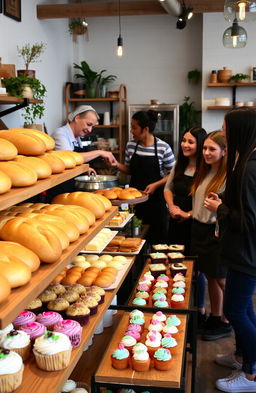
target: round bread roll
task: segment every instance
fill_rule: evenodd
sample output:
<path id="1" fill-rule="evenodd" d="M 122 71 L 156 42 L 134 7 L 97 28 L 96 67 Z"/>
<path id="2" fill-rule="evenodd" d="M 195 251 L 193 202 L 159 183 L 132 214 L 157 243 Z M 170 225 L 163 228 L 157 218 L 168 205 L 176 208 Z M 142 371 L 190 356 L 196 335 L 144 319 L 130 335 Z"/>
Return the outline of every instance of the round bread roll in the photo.
<path id="1" fill-rule="evenodd" d="M 130 191 L 134 192 L 132 191 L 139 191 L 135 188 L 133 187 L 129 187 L 124 190 L 126 190 L 130 192 Z"/>
<path id="2" fill-rule="evenodd" d="M 40 264 L 40 260 L 36 254 L 34 252 L 18 243 L 14 242 L 4 241 L 0 241 L 0 256 L 5 255 L 11 258 L 16 257 L 28 266 L 32 272 L 36 271 L 39 268 Z"/>
<path id="3" fill-rule="evenodd" d="M 116 262 L 112 260 L 113 261 L 109 261 L 107 264 L 108 267 L 113 267 L 118 270 L 121 270 L 123 268 L 123 264 L 119 262 Z"/>
<path id="4" fill-rule="evenodd" d="M 7 192 L 11 189 L 12 183 L 11 178 L 6 174 L 2 171 L 0 171 L 0 194 L 6 193 Z"/>
<path id="5" fill-rule="evenodd" d="M 56 151 L 52 151 L 48 153 L 54 156 L 56 156 L 59 158 L 64 162 L 65 166 L 66 169 L 70 169 L 75 167 L 76 166 L 76 162 L 75 158 L 71 155 L 69 151 L 65 151 L 57 150 Z"/>
<path id="6" fill-rule="evenodd" d="M 54 155 L 47 153 L 44 154 L 39 156 L 38 157 L 43 160 L 50 165 L 53 174 L 54 174 L 63 172 L 65 169 L 65 165 L 63 161 L 58 157 Z"/>
<path id="7" fill-rule="evenodd" d="M 27 165 L 27 164 L 22 163 L 13 161 L 8 161 L 10 162 L 0 162 L 0 171 L 3 171 L 11 180 L 13 188 L 14 187 L 20 187 L 29 186 L 35 184 L 37 181 L 37 174 L 35 170 Z"/>
<path id="8" fill-rule="evenodd" d="M 37 157 L 17 156 L 15 159 L 15 161 L 26 164 L 30 167 L 34 169 L 36 171 L 38 178 L 38 179 L 42 179 L 47 178 L 52 175 L 52 170 L 49 164 L 45 161 Z"/>
<path id="9" fill-rule="evenodd" d="M 47 152 L 49 150 L 53 150 L 55 147 L 55 141 L 52 137 L 45 133 L 36 129 L 18 128 L 12 128 L 9 130 L 11 130 L 16 133 L 21 133 L 29 136 L 32 135 L 36 136 L 37 137 L 42 140 L 45 144 Z"/>
<path id="10" fill-rule="evenodd" d="M 34 156 L 40 155 L 45 153 L 46 149 L 46 145 L 44 141 L 39 137 L 32 133 L 25 133 L 21 131 L 20 132 L 16 132 L 14 131 L 18 129 L 12 129 L 8 130 L 0 130 L 0 138 L 6 139 L 7 140 L 14 144 L 18 151 L 18 154 L 21 154 Z"/>
<path id="11" fill-rule="evenodd" d="M 118 256 L 114 256 L 113 259 L 114 261 L 119 262 L 123 264 L 125 264 L 127 262 L 127 258 L 125 256 L 119 255 Z"/>
<path id="12" fill-rule="evenodd" d="M 130 191 L 135 198 L 138 198 L 143 196 L 143 195 L 140 191 L 136 190 L 137 191 Z"/>
<path id="13" fill-rule="evenodd" d="M 107 255 L 102 255 L 100 256 L 100 260 L 102 260 L 108 263 L 108 262 L 112 261 L 113 257 L 111 255 L 105 254 Z"/>
<path id="14" fill-rule="evenodd" d="M 111 199 L 114 200 L 118 198 L 118 194 L 114 192 L 114 191 L 110 189 L 111 190 L 106 190 L 103 195 L 107 198 L 111 200 Z"/>
<path id="15" fill-rule="evenodd" d="M 85 262 L 86 260 L 87 259 L 83 256 L 81 255 L 77 255 L 79 256 L 74 257 L 71 263 L 75 265 L 77 262 Z"/>
<path id="16" fill-rule="evenodd" d="M 8 281 L 12 289 L 13 288 L 14 288 L 24 285 L 30 281 L 31 276 L 31 272 L 29 268 L 26 264 L 22 262 L 18 259 L 14 257 L 9 257 L 1 255 L 0 258 L 0 269 L 1 273 Z"/>
<path id="17" fill-rule="evenodd" d="M 106 267 L 107 266 L 106 262 L 105 262 L 101 260 L 97 260 L 99 261 L 95 261 L 91 263 L 91 266 L 94 267 L 99 267 L 97 268 L 102 269 Z"/>
<path id="18" fill-rule="evenodd" d="M 11 160 L 15 158 L 17 156 L 18 152 L 18 151 L 14 144 L 7 140 L 2 138 L 0 138 L 0 160 L 2 161 Z"/>
<path id="19" fill-rule="evenodd" d="M 96 191 L 95 190 L 95 194 L 97 194 L 104 195 L 105 191 L 105 189 L 100 189 Z"/>
<path id="20" fill-rule="evenodd" d="M 97 261 L 99 258 L 99 256 L 98 255 L 90 254 L 92 255 L 87 255 L 85 256 L 86 260 L 86 261 L 91 262 Z"/>
<path id="21" fill-rule="evenodd" d="M 134 195 L 130 192 L 125 189 L 123 190 L 119 193 L 119 199 L 127 200 L 131 200 L 135 199 Z"/>
<path id="22" fill-rule="evenodd" d="M 0 303 L 4 302 L 8 297 L 9 296 L 11 291 L 11 287 L 9 283 L 9 282 L 4 275 L 0 274 Z"/>

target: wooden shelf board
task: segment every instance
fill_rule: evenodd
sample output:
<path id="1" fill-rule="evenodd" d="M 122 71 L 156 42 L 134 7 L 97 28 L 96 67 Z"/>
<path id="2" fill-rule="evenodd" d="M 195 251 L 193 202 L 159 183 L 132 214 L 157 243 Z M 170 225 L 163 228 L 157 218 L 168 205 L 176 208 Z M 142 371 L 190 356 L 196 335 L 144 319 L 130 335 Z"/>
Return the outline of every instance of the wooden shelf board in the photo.
<path id="1" fill-rule="evenodd" d="M 12 96 L 7 95 L 3 96 L 4 95 L 0 96 L 0 105 L 5 104 L 13 104 L 18 103 L 16 104 L 22 103 L 24 102 L 24 98 L 19 98 Z M 43 100 L 35 99 L 29 99 L 29 103 L 43 103 Z"/>
<path id="2" fill-rule="evenodd" d="M 256 82 L 243 82 L 245 83 L 241 82 L 243 83 L 208 83 L 207 87 L 232 87 L 237 86 L 241 87 L 243 86 L 252 87 L 256 87 Z"/>
<path id="3" fill-rule="evenodd" d="M 210 110 L 230 110 L 234 108 L 240 108 L 237 106 L 208 106 L 207 109 Z M 251 106 L 249 107 L 255 109 L 256 107 L 256 106 Z"/>
<path id="4" fill-rule="evenodd" d="M 119 124 L 112 124 L 108 125 L 97 125 L 93 128 L 102 128 L 106 129 L 111 128 L 119 128 Z"/>
<path id="5" fill-rule="evenodd" d="M 23 201 L 34 196 L 43 191 L 53 187 L 81 174 L 87 171 L 90 166 L 87 164 L 83 164 L 72 169 L 65 170 L 65 172 L 58 174 L 51 175 L 48 179 L 38 180 L 36 184 L 31 186 L 25 187 L 13 188 L 8 192 L 0 196 L 0 210 L 3 210 L 13 205 Z"/>
<path id="6" fill-rule="evenodd" d="M 2 329 L 8 325 L 17 315 L 21 311 L 35 298 L 43 291 L 58 274 L 79 252 L 109 221 L 117 212 L 117 207 L 112 207 L 110 211 L 108 212 L 92 226 L 86 234 L 82 236 L 75 242 L 71 243 L 67 250 L 65 250 L 59 260 L 52 264 L 43 263 L 37 271 L 33 273 L 30 282 L 24 286 L 12 290 L 7 301 L 0 305 L 0 328 Z"/>
<path id="7" fill-rule="evenodd" d="M 126 270 L 116 289 L 110 291 L 106 291 L 105 296 L 105 300 L 103 304 L 99 306 L 97 314 L 89 317 L 89 323 L 83 328 L 81 345 L 72 351 L 71 360 L 67 368 L 63 370 L 54 372 L 49 372 L 41 370 L 36 366 L 33 356 L 25 363 L 25 368 L 23 380 L 21 387 L 14 391 L 17 393 L 43 393 L 48 392 L 55 393 L 59 393 L 64 383 L 68 378 L 76 365 L 82 354 L 84 348 L 87 344 L 102 318 L 111 303 L 113 298 L 117 292 L 128 273 L 129 269 Z"/>
<path id="8" fill-rule="evenodd" d="M 105 352 L 102 360 L 95 374 L 95 381 L 105 383 L 129 384 L 134 385 L 163 387 L 176 388 L 180 388 L 182 368 L 184 359 L 185 342 L 187 323 L 187 315 L 178 315 L 181 321 L 181 325 L 179 331 L 179 336 L 177 339 L 179 350 L 173 357 L 171 370 L 165 371 L 159 371 L 151 367 L 148 372 L 136 372 L 131 367 L 124 370 L 116 370 L 111 365 L 111 354 L 118 346 L 122 338 L 129 323 L 129 312 L 125 312 L 106 351 Z M 145 319 L 145 326 L 149 325 L 149 321 L 153 314 L 151 313 L 144 313 Z"/>

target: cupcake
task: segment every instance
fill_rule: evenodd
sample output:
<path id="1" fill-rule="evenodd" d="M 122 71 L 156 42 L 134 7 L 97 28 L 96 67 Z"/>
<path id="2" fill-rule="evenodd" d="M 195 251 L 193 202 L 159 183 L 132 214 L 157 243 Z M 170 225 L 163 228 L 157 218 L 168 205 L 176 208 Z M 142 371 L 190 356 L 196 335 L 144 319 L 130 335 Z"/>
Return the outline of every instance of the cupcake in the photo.
<path id="1" fill-rule="evenodd" d="M 137 331 L 139 333 L 143 332 L 142 331 L 142 327 L 140 325 L 134 324 L 129 324 L 127 328 L 127 332 L 128 330 Z"/>
<path id="2" fill-rule="evenodd" d="M 167 294 L 167 289 L 165 288 L 159 287 L 157 287 L 153 289 L 153 293 L 162 292 L 160 293 Z"/>
<path id="3" fill-rule="evenodd" d="M 130 319 L 129 323 L 130 321 L 130 324 L 136 324 L 142 327 L 143 330 L 145 323 L 144 316 L 142 317 L 138 314 L 139 315 L 135 315 Z"/>
<path id="4" fill-rule="evenodd" d="M 157 311 L 154 315 L 153 313 L 152 320 L 157 320 L 161 322 L 165 322 L 167 318 L 165 314 L 163 312 L 159 311 Z"/>
<path id="5" fill-rule="evenodd" d="M 173 278 L 173 280 L 174 282 L 179 281 L 184 281 L 185 283 L 185 279 L 186 280 L 184 275 L 181 273 L 176 273 Z"/>
<path id="6" fill-rule="evenodd" d="M 148 329 L 149 331 L 154 330 L 160 332 L 163 330 L 163 325 L 161 321 L 154 319 L 152 319 L 150 325 L 149 323 Z"/>
<path id="7" fill-rule="evenodd" d="M 161 348 L 157 350 L 154 355 L 154 367 L 158 370 L 162 371 L 166 371 L 170 369 L 171 367 L 171 360 L 172 358 L 171 353 L 168 349 L 162 348 Z"/>
<path id="8" fill-rule="evenodd" d="M 14 329 L 14 327 L 12 323 L 11 323 L 4 328 L 5 329 L 0 330 L 0 340 L 1 338 L 1 337 L 5 335 L 10 332 L 10 331 Z"/>
<path id="9" fill-rule="evenodd" d="M 163 280 L 157 280 L 157 281 L 154 286 L 154 288 L 168 288 L 168 282 Z"/>
<path id="10" fill-rule="evenodd" d="M 174 294 L 182 294 L 184 297 L 185 291 L 185 289 L 180 287 L 173 287 L 171 293 Z"/>
<path id="11" fill-rule="evenodd" d="M 81 284 L 76 283 L 71 285 L 70 284 L 67 288 L 68 290 L 72 290 L 76 292 L 80 295 L 84 294 L 86 290 L 85 286 L 84 286 Z"/>
<path id="12" fill-rule="evenodd" d="M 68 336 L 71 342 L 73 348 L 79 346 L 81 341 L 82 328 L 80 324 L 76 321 L 67 319 L 69 320 L 63 320 L 54 325 L 53 331 L 65 334 Z"/>
<path id="13" fill-rule="evenodd" d="M 22 382 L 23 372 L 24 368 L 23 363 L 21 356 L 16 353 L 16 352 L 5 349 L 0 349 L 0 392 L 5 393 L 13 392 L 15 390 L 20 386 Z"/>
<path id="14" fill-rule="evenodd" d="M 25 310 L 26 311 L 23 311 L 17 316 L 13 322 L 14 328 L 17 329 L 18 329 L 24 325 L 28 323 L 33 322 L 36 320 L 36 316 L 33 312 Z"/>
<path id="15" fill-rule="evenodd" d="M 90 311 L 90 315 L 95 315 L 97 313 L 98 309 L 98 303 L 96 299 L 92 296 L 83 295 L 82 297 L 81 295 L 81 302 L 86 305 L 89 309 Z"/>
<path id="16" fill-rule="evenodd" d="M 157 279 L 157 281 L 164 281 L 169 282 L 170 279 L 169 278 L 166 274 L 160 274 Z"/>
<path id="17" fill-rule="evenodd" d="M 47 289 L 39 295 L 39 298 L 42 302 L 44 304 L 54 300 L 57 298 L 57 295 L 53 290 Z"/>
<path id="18" fill-rule="evenodd" d="M 144 319 L 144 313 L 142 311 L 135 309 L 131 311 L 129 315 L 131 319 L 132 318 L 135 316 L 139 316 Z"/>
<path id="19" fill-rule="evenodd" d="M 36 339 L 34 344 L 33 351 L 35 358 L 37 366 L 41 369 L 47 371 L 55 371 L 63 369 L 67 367 L 69 363 L 71 354 L 72 347 L 69 338 L 64 334 L 56 332 L 47 331 L 44 335 Z"/>
<path id="20" fill-rule="evenodd" d="M 15 352 L 19 354 L 22 358 L 24 361 L 29 357 L 30 353 L 31 344 L 30 343 L 30 336 L 26 333 L 24 331 L 18 330 L 11 330 L 11 331 L 2 337 L 0 341 L 0 346 L 4 349 L 10 350 Z"/>
<path id="21" fill-rule="evenodd" d="M 48 330 L 53 330 L 53 328 L 55 324 L 63 319 L 61 315 L 59 313 L 51 311 L 47 311 L 37 315 L 36 320 L 38 322 L 44 325 L 47 329 Z"/>
<path id="22" fill-rule="evenodd" d="M 24 331 L 25 332 L 29 335 L 32 342 L 37 338 L 44 334 L 47 329 L 46 328 L 43 324 L 40 323 L 35 321 L 27 324 L 21 327 L 20 330 Z"/>
<path id="23" fill-rule="evenodd" d="M 180 326 L 181 322 L 181 321 L 177 316 L 173 314 L 174 315 L 171 315 L 167 318 L 166 323 L 168 325 L 175 326 L 177 326 L 175 327 Z"/>
<path id="24" fill-rule="evenodd" d="M 175 288 L 183 288 L 185 289 L 186 287 L 186 285 L 185 281 L 177 281 L 173 283 L 172 287 Z"/>
<path id="25" fill-rule="evenodd" d="M 138 284 L 144 284 L 150 287 L 151 287 L 152 283 L 152 281 L 148 278 L 145 276 L 144 276 L 139 280 Z"/>
<path id="26" fill-rule="evenodd" d="M 149 293 L 145 291 L 138 291 L 135 296 L 135 297 L 139 297 L 145 299 L 146 301 L 149 297 Z"/>
<path id="27" fill-rule="evenodd" d="M 139 332 L 135 330 L 126 330 L 125 335 L 131 336 L 132 337 L 136 339 L 136 342 L 140 340 L 141 336 Z"/>
<path id="28" fill-rule="evenodd" d="M 65 315 L 65 313 L 70 304 L 69 303 L 67 300 L 60 297 L 58 297 L 58 298 L 54 300 L 49 302 L 47 305 L 47 310 L 56 312 L 60 314 L 64 317 Z"/>
<path id="29" fill-rule="evenodd" d="M 31 302 L 26 308 L 27 311 L 30 311 L 37 315 L 38 314 L 43 311 L 43 308 L 42 304 L 43 306 L 41 299 L 37 298 L 31 301 Z"/>
<path id="30" fill-rule="evenodd" d="M 178 328 L 176 326 L 170 325 L 165 325 L 163 328 L 163 333 L 166 333 L 164 334 L 168 333 L 172 335 L 173 337 L 177 338 L 179 334 Z"/>
<path id="31" fill-rule="evenodd" d="M 79 298 L 79 293 L 72 290 L 73 289 L 68 289 L 66 292 L 61 295 L 61 298 L 67 300 L 69 304 L 76 302 Z"/>
<path id="32" fill-rule="evenodd" d="M 90 291 L 95 292 L 101 296 L 101 300 L 99 304 L 102 304 L 104 302 L 105 298 L 105 291 L 104 289 L 97 286 L 92 286 L 91 288 L 90 286 Z"/>
<path id="33" fill-rule="evenodd" d="M 185 299 L 183 295 L 181 294 L 175 294 L 171 296 L 171 307 L 174 308 L 184 308 L 185 304 Z"/>
<path id="34" fill-rule="evenodd" d="M 124 369 L 128 368 L 129 362 L 129 352 L 122 343 L 120 343 L 117 349 L 113 351 L 112 355 L 111 356 L 112 367 L 113 367 L 116 369 Z"/>
<path id="35" fill-rule="evenodd" d="M 148 303 L 147 302 L 144 298 L 139 297 L 135 297 L 132 302 L 132 305 L 139 306 L 144 306 Z"/>
<path id="36" fill-rule="evenodd" d="M 184 258 L 183 254 L 177 253 L 172 253 L 167 255 L 170 260 L 170 272 L 172 277 L 174 277 L 177 273 L 181 273 L 185 276 L 186 276 L 187 270 L 187 266 L 183 263 L 181 263 L 184 259 Z M 182 261 L 179 263 L 180 262 L 171 263 L 174 259 L 176 260 L 180 259 Z M 171 256 L 171 254 L 175 254 L 175 256 Z M 176 254 L 180 254 L 179 256 Z"/>
<path id="37" fill-rule="evenodd" d="M 137 351 L 133 353 L 132 360 L 131 358 L 132 367 L 135 371 L 142 372 L 148 371 L 150 366 L 150 359 L 148 351 L 138 350 Z"/>
<path id="38" fill-rule="evenodd" d="M 161 298 L 157 300 L 154 302 L 154 306 L 158 308 L 167 308 L 169 306 L 167 300 L 165 300 L 162 296 Z"/>
<path id="39" fill-rule="evenodd" d="M 135 338 L 129 335 L 125 334 L 121 340 L 121 344 L 123 344 L 125 348 L 129 350 L 130 354 L 132 351 L 133 346 L 137 343 L 137 342 Z"/>
<path id="40" fill-rule="evenodd" d="M 66 316 L 70 319 L 74 320 L 80 323 L 81 327 L 82 326 L 86 325 L 89 321 L 90 310 L 89 309 L 85 304 L 81 303 L 75 303 L 68 307 L 68 308 L 66 311 Z"/>
<path id="41" fill-rule="evenodd" d="M 68 379 L 64 384 L 61 389 L 61 392 L 64 393 L 68 393 L 72 391 L 72 390 L 76 388 L 77 385 L 76 382 L 70 379 Z"/>
<path id="42" fill-rule="evenodd" d="M 169 349 L 172 355 L 176 353 L 177 351 L 177 347 L 178 345 L 176 340 L 170 333 L 166 333 L 162 339 L 161 340 L 161 346 L 164 348 Z"/>
<path id="43" fill-rule="evenodd" d="M 66 291 L 65 287 L 61 284 L 50 284 L 47 289 L 53 291 L 57 296 L 60 295 L 64 294 Z"/>
<path id="44" fill-rule="evenodd" d="M 136 288 L 138 292 L 139 291 L 144 291 L 149 292 L 150 290 L 150 285 L 152 284 L 148 285 L 143 283 L 144 284 L 138 284 Z"/>
<path id="45" fill-rule="evenodd" d="M 154 354 L 160 347 L 161 343 L 160 338 L 157 337 L 157 335 L 150 332 L 147 336 L 147 338 L 145 342 L 146 347 L 147 346 L 150 358 L 151 356 L 152 358 Z"/>
<path id="46" fill-rule="evenodd" d="M 156 340 L 161 340 L 162 338 L 162 334 L 159 332 L 155 330 L 152 330 L 148 332 L 146 336 L 146 339 L 151 338 L 149 337 L 153 334 L 155 336 Z"/>
<path id="47" fill-rule="evenodd" d="M 150 280 L 151 283 L 153 283 L 155 279 L 153 275 L 152 275 L 150 271 L 147 271 L 144 275 L 143 277 L 145 277 L 149 280 Z"/>
<path id="48" fill-rule="evenodd" d="M 166 300 L 167 298 L 165 294 L 161 292 L 155 292 L 152 296 L 152 300 L 155 301 L 161 299 Z"/>
<path id="49" fill-rule="evenodd" d="M 137 351 L 142 351 L 140 350 L 146 351 L 148 350 L 146 345 L 142 343 L 138 342 L 140 343 L 137 343 L 133 346 L 132 351 L 132 353 L 135 353 Z"/>
<path id="50" fill-rule="evenodd" d="M 171 244 L 173 245 L 169 245 L 168 249 L 170 250 L 168 251 L 179 252 L 184 252 L 185 247 L 184 245 L 176 244 Z"/>

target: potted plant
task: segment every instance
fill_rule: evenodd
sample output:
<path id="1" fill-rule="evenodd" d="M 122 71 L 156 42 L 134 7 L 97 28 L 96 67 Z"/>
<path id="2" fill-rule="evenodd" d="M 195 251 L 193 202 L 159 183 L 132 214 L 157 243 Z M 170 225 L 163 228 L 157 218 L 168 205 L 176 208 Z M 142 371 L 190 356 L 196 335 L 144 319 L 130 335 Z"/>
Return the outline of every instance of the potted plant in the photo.
<path id="1" fill-rule="evenodd" d="M 142 224 L 142 220 L 137 218 L 136 216 L 133 216 L 132 223 L 133 230 L 133 234 L 134 236 L 138 236 L 140 232 Z"/>
<path id="2" fill-rule="evenodd" d="M 200 118 L 199 118 L 201 111 L 196 109 L 196 108 L 193 101 L 189 102 L 190 101 L 190 97 L 186 96 L 185 95 L 183 104 L 179 107 L 180 127 L 180 133 L 183 133 L 185 130 L 197 125 L 200 123 Z"/>
<path id="3" fill-rule="evenodd" d="M 112 82 L 116 80 L 117 77 L 114 75 L 109 75 L 105 77 L 102 76 L 103 73 L 107 71 L 106 70 L 102 70 L 99 75 L 98 78 L 97 84 L 98 86 L 98 96 L 103 98 L 106 97 L 107 93 L 107 85 Z"/>
<path id="4" fill-rule="evenodd" d="M 238 74 L 233 75 L 230 80 L 230 82 L 241 83 L 249 82 L 250 80 L 250 76 L 246 74 L 240 73 L 236 73 Z"/>
<path id="5" fill-rule="evenodd" d="M 46 93 L 46 89 L 42 82 L 36 78 L 32 77 L 28 77 L 26 74 L 19 75 L 21 76 L 6 79 L 5 78 L 3 82 L 5 86 L 8 93 L 13 96 L 21 98 L 32 98 L 40 100 L 44 98 Z M 22 117 L 23 116 L 25 125 L 34 124 L 37 119 L 41 119 L 44 115 L 45 107 L 43 103 L 31 103 L 23 109 Z M 32 96 L 27 96 L 28 86 L 32 92 Z M 24 85 L 25 87 L 25 97 L 24 94 Z"/>
<path id="6" fill-rule="evenodd" d="M 25 74 L 31 77 L 35 77 L 35 70 L 29 70 L 29 66 L 31 62 L 32 63 L 40 61 L 39 58 L 40 56 L 44 51 L 47 45 L 42 42 L 40 43 L 36 43 L 32 45 L 28 43 L 27 43 L 21 47 L 17 47 L 19 57 L 22 57 L 24 61 L 25 65 L 25 70 L 18 70 L 17 72 L 18 76 L 21 74 Z"/>
<path id="7" fill-rule="evenodd" d="M 196 84 L 200 81 L 201 77 L 201 71 L 197 70 L 199 69 L 195 69 L 190 71 L 189 71 L 187 75 L 187 77 L 189 81 L 190 82 L 194 84 Z"/>
<path id="8" fill-rule="evenodd" d="M 87 23 L 84 19 L 80 18 L 71 18 L 69 24 L 69 31 L 71 35 L 82 35 L 86 33 L 87 32 L 87 28 L 88 24 Z"/>

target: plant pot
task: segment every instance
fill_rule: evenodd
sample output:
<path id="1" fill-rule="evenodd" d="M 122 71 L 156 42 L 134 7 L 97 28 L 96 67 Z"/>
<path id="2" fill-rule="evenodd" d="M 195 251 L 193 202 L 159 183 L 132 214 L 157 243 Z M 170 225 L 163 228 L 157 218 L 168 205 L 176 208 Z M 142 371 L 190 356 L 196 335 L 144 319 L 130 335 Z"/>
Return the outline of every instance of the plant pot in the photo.
<path id="1" fill-rule="evenodd" d="M 33 92 L 29 84 L 24 84 L 23 86 L 22 84 L 22 88 L 21 86 L 22 90 L 21 93 L 22 97 L 30 99 L 34 98 L 33 97 Z"/>
<path id="2" fill-rule="evenodd" d="M 80 26 L 75 26 L 72 30 L 72 34 L 78 35 L 82 35 L 86 33 L 87 31 L 87 27 L 82 25 Z"/>
<path id="3" fill-rule="evenodd" d="M 72 83 L 70 87 L 70 98 L 85 98 L 86 96 L 86 88 L 84 83 Z"/>
<path id="4" fill-rule="evenodd" d="M 87 86 L 86 91 L 86 96 L 89 98 L 95 98 L 97 96 L 96 92 L 97 94 L 97 89 L 96 85 L 90 85 L 92 86 Z"/>
<path id="5" fill-rule="evenodd" d="M 37 130 L 42 131 L 44 132 L 44 128 L 43 124 L 24 124 L 24 128 L 29 129 L 33 129 Z"/>
<path id="6" fill-rule="evenodd" d="M 28 70 L 24 69 L 26 70 L 17 70 L 17 75 L 20 76 L 25 74 L 26 75 L 29 77 L 34 77 L 35 79 L 35 72 L 37 71 L 33 70 Z"/>
<path id="7" fill-rule="evenodd" d="M 97 96 L 101 98 L 105 98 L 107 95 L 107 86 L 105 85 L 100 85 L 98 88 Z"/>

